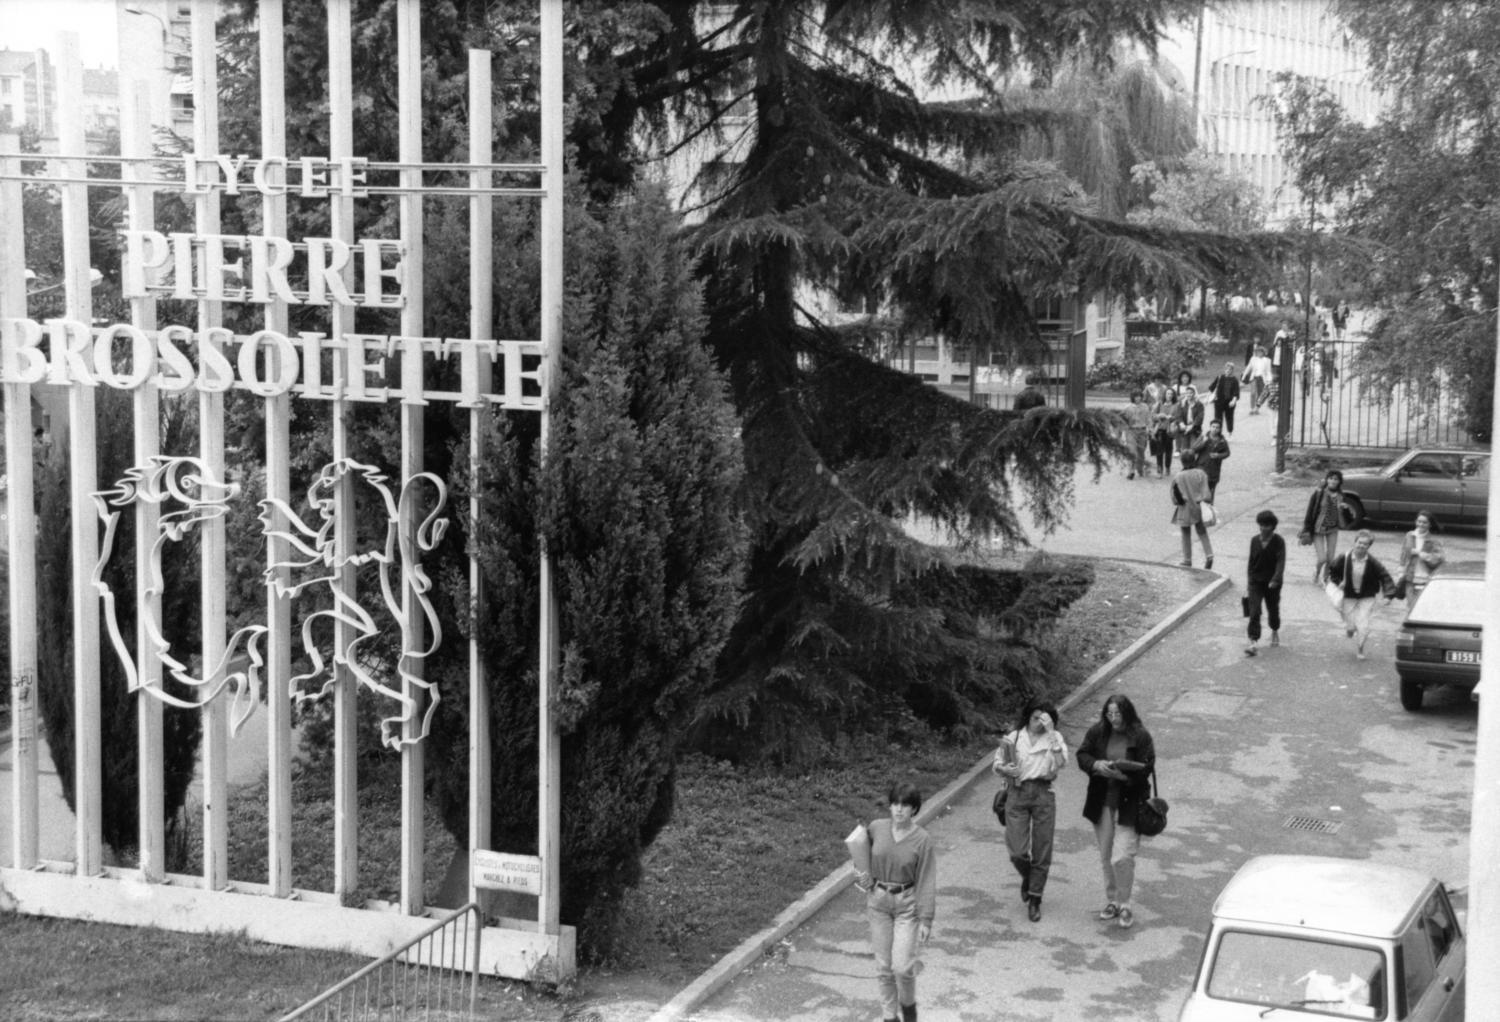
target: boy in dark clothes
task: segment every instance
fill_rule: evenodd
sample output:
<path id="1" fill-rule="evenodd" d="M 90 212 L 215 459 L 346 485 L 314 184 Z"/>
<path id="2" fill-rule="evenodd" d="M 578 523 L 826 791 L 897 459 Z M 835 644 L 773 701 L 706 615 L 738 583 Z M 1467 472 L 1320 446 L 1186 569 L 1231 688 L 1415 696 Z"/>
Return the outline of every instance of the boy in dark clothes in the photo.
<path id="1" fill-rule="evenodd" d="M 1275 533 L 1278 517 L 1271 510 L 1263 510 L 1255 517 L 1260 533 L 1250 541 L 1248 562 L 1246 596 L 1249 611 L 1247 656 L 1257 656 L 1257 645 L 1261 632 L 1262 602 L 1266 612 L 1271 633 L 1270 646 L 1279 646 L 1280 598 L 1286 558 L 1286 548 L 1283 538 Z"/>

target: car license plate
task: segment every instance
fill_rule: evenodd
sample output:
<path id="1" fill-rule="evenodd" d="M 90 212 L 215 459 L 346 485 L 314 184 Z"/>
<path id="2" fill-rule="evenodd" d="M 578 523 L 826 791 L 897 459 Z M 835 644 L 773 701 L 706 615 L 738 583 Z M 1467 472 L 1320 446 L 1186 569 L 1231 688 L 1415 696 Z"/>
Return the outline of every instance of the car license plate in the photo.
<path id="1" fill-rule="evenodd" d="M 1462 651 L 1448 650 L 1445 655 L 1446 661 L 1450 663 L 1480 665 L 1480 653 L 1476 651 Z"/>

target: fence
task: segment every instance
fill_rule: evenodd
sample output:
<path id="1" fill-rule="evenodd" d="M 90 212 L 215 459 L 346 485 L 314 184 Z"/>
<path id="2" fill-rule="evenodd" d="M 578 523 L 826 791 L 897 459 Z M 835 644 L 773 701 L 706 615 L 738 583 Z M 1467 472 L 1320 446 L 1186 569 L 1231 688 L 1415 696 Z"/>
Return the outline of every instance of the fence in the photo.
<path id="1" fill-rule="evenodd" d="M 128 82 L 121 107 L 121 155 L 89 154 L 83 129 L 83 70 L 76 33 L 64 33 L 58 48 L 59 152 L 24 155 L 13 131 L 0 135 L 0 364 L 4 397 L 12 730 L 9 849 L 0 850 L 0 904 L 23 913 L 202 932 L 239 931 L 257 940 L 381 956 L 427 932 L 426 749 L 439 690 L 424 661 L 443 641 L 424 561 L 455 517 L 446 492 L 485 464 L 485 425 L 497 410 L 538 415 L 544 452 L 563 341 L 563 0 L 538 0 L 536 20 L 540 141 L 535 162 L 494 163 L 493 53 L 468 51 L 467 163 L 423 162 L 422 12 L 419 0 L 382 5 L 378 17 L 395 19 L 395 162 L 357 155 L 353 0 L 326 0 L 327 82 L 327 152 L 287 152 L 287 36 L 282 0 L 256 4 L 260 140 L 252 157 L 220 139 L 216 4 L 195 0 L 190 13 L 195 104 L 193 151 L 171 158 L 152 153 L 145 87 Z M 559 646 L 551 566 L 541 557 L 538 716 L 505 725 L 536 730 L 538 763 L 536 852 L 521 891 L 535 899 L 535 918 L 479 928 L 473 941 L 484 972 L 525 979 L 544 966 L 565 977 L 576 969 L 575 930 L 560 923 L 560 735 L 553 710 Z M 360 705 L 377 706 L 382 740 L 401 760 L 400 890 L 393 902 L 361 899 L 358 734 Z M 334 768 L 331 858 L 316 872 L 293 873 L 293 701 L 330 703 Z M 38 652 L 54 621 L 38 621 L 39 569 L 33 453 L 33 402 L 50 406 L 52 442 L 66 478 L 67 524 L 44 537 L 65 544 L 70 655 Z M 228 470 L 229 391 L 264 422 L 259 535 L 249 537 L 258 589 L 250 621 L 229 634 L 229 514 L 249 499 Z M 538 336 L 494 339 L 493 209 L 499 199 L 539 206 Z M 470 318 L 463 336 L 426 336 L 424 209 L 439 200 L 468 207 Z M 200 715 L 203 790 L 201 875 L 168 872 L 164 710 Z M 479 640 L 484 581 L 478 556 L 469 557 L 468 585 L 468 818 L 459 846 L 476 854 L 492 846 L 489 690 Z M 136 718 L 137 857 L 117 867 L 104 861 L 105 690 L 129 693 Z M 252 712 L 266 716 L 265 858 L 231 877 L 229 750 Z M 39 692 L 71 691 L 72 854 L 42 853 Z M 91 290 L 89 194 L 99 188 L 125 196 L 120 289 L 130 320 L 97 327 Z M 55 189 L 60 216 L 42 226 L 62 252 L 64 315 L 34 320 L 21 240 L 39 221 L 24 187 Z M 444 480 L 425 469 L 425 407 L 438 402 L 467 412 L 469 447 Z M 381 469 L 357 460 L 356 409 L 379 403 L 399 414 L 399 466 Z M 163 559 L 193 562 L 201 600 L 197 634 L 184 641 L 167 626 Z M 326 428 L 331 456 L 304 497 L 293 492 L 293 419 Z M 288 203 L 325 205 L 329 237 L 305 236 Z M 356 212 L 378 202 L 395 237 L 355 237 Z M 192 212 L 193 231 L 170 230 L 157 199 L 173 193 Z M 391 636 L 390 674 L 369 671 L 364 652 L 379 635 Z M 197 437 L 163 438 L 166 412 L 195 412 Z M 103 428 L 128 436 L 128 462 L 101 458 Z M 95 398 L 130 404 L 130 427 L 102 422 Z M 264 234 L 223 234 L 231 206 Z M 117 169 L 114 176 L 88 176 L 94 163 Z"/>
<path id="2" fill-rule="evenodd" d="M 378 959 L 283 1017 L 281 1022 L 314 1018 L 332 1022 L 379 1022 L 410 1019 L 437 1020 L 474 1019 L 479 967 L 479 932 L 482 922 L 479 906 L 471 901 L 401 947 Z"/>
<path id="3" fill-rule="evenodd" d="M 1441 370 L 1419 377 L 1375 377 L 1366 360 L 1361 358 L 1362 340 L 1346 339 L 1322 342 L 1314 351 L 1300 350 L 1294 360 L 1291 443 L 1304 447 L 1362 447 L 1402 449 L 1421 444 L 1464 445 L 1472 442 L 1462 416 L 1463 391 Z"/>

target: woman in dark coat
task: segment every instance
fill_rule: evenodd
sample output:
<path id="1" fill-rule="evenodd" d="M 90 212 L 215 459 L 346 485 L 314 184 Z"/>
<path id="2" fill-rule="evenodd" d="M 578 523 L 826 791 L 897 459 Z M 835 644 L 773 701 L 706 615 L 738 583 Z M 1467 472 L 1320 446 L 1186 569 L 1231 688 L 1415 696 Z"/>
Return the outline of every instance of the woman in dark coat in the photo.
<path id="1" fill-rule="evenodd" d="M 1099 721 L 1089 729 L 1077 753 L 1078 766 L 1090 777 L 1082 813 L 1094 827 L 1105 885 L 1106 904 L 1098 913 L 1100 920 L 1116 920 L 1118 927 L 1130 929 L 1134 922 L 1132 898 L 1136 857 L 1141 839 L 1135 827 L 1137 807 L 1150 796 L 1150 778 L 1155 762 L 1154 743 L 1128 696 L 1116 694 L 1106 699 Z"/>

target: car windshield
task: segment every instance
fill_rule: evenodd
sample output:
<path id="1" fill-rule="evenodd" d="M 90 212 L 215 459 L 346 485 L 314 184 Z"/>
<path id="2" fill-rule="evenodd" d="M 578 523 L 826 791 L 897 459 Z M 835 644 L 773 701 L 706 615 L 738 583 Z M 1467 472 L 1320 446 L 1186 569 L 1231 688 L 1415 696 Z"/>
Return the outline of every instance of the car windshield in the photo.
<path id="1" fill-rule="evenodd" d="M 1362 1019 L 1386 1018 L 1384 955 L 1373 947 L 1280 935 L 1229 930 L 1220 936 L 1207 982 L 1207 995 L 1212 998 L 1294 1010 L 1312 1015 Z"/>
<path id="2" fill-rule="evenodd" d="M 1462 627 L 1481 628 L 1485 602 L 1484 581 L 1476 578 L 1444 578 L 1437 575 L 1425 588 L 1408 615 L 1408 621 L 1441 624 Z"/>

